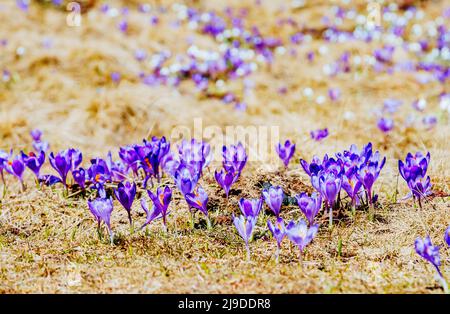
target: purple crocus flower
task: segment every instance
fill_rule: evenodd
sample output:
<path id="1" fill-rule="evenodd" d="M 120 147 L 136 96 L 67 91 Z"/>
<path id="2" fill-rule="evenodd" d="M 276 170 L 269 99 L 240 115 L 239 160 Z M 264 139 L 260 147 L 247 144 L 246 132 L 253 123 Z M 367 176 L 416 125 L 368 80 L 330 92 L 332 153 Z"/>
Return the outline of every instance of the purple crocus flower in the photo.
<path id="1" fill-rule="evenodd" d="M 136 195 L 136 185 L 133 181 L 133 183 L 127 181 L 126 183 L 120 182 L 118 185 L 117 189 L 114 189 L 114 193 L 116 197 L 116 198 L 122 205 L 127 212 L 130 225 L 131 227 L 132 225 L 132 220 L 131 211 L 132 205 Z"/>
<path id="2" fill-rule="evenodd" d="M 52 175 L 48 174 L 46 175 L 40 175 L 39 179 L 38 179 L 40 183 L 42 183 L 47 186 L 51 186 L 58 183 L 62 183 L 61 179 L 59 177 Z"/>
<path id="3" fill-rule="evenodd" d="M 34 149 L 38 152 L 42 151 L 46 152 L 48 150 L 49 146 L 48 142 L 42 141 L 41 139 L 42 133 L 43 132 L 38 129 L 35 129 L 30 132 L 33 142 L 32 143 Z"/>
<path id="4" fill-rule="evenodd" d="M 39 152 L 40 151 L 47 152 L 49 148 L 49 146 L 48 142 L 44 141 L 33 141 L 32 145 L 34 149 L 35 150 Z"/>
<path id="5" fill-rule="evenodd" d="M 390 118 L 383 117 L 379 119 L 377 123 L 378 128 L 384 133 L 388 133 L 390 131 L 394 128 L 394 121 Z"/>
<path id="6" fill-rule="evenodd" d="M 356 205 L 360 202 L 358 196 L 362 186 L 362 183 L 357 179 L 356 175 L 357 167 L 352 167 L 343 175 L 342 180 L 342 187 L 346 192 L 350 198 L 351 200 L 352 209 L 354 210 Z"/>
<path id="7" fill-rule="evenodd" d="M 139 156 L 140 160 L 140 166 L 146 174 L 146 178 L 144 183 L 144 187 L 146 184 L 148 179 L 152 176 L 156 178 L 159 183 L 160 179 L 160 167 L 161 163 L 166 155 L 170 152 L 170 144 L 165 137 L 158 138 L 154 136 L 151 141 L 144 140 L 144 145 L 137 148 L 137 152 Z"/>
<path id="8" fill-rule="evenodd" d="M 286 230 L 284 222 L 282 218 L 278 217 L 274 225 L 270 220 L 267 221 L 267 225 L 274 239 L 275 239 L 277 243 L 276 262 L 278 263 L 279 258 L 279 254 L 281 247 L 281 243 L 284 238 L 286 235 Z"/>
<path id="9" fill-rule="evenodd" d="M 189 193 L 192 193 L 198 181 L 198 178 L 196 174 L 193 174 L 194 171 L 191 170 L 187 167 L 183 166 L 175 172 L 174 179 L 176 185 L 179 190 L 183 195 L 184 196 Z"/>
<path id="10" fill-rule="evenodd" d="M 275 187 L 271 186 L 268 190 L 266 189 L 263 190 L 262 193 L 265 202 L 272 211 L 276 216 L 278 219 L 279 217 L 280 211 L 284 196 L 284 195 L 283 191 L 281 187 Z"/>
<path id="11" fill-rule="evenodd" d="M 300 194 L 295 196 L 297 200 L 298 205 L 300 209 L 308 220 L 310 226 L 312 226 L 313 225 L 315 216 L 317 215 L 320 210 L 322 206 L 322 197 L 317 193 L 312 193 L 310 197 L 306 193 L 302 193 Z"/>
<path id="12" fill-rule="evenodd" d="M 18 154 L 12 161 L 8 161 L 5 168 L 9 173 L 13 175 L 20 181 L 22 188 L 22 190 L 26 190 L 23 181 L 23 174 L 25 170 L 25 162 L 22 155 Z"/>
<path id="13" fill-rule="evenodd" d="M 430 178 L 429 176 L 425 177 L 419 175 L 414 177 L 409 181 L 408 182 L 408 187 L 409 187 L 411 191 L 413 196 L 418 199 L 419 205 L 421 207 L 422 207 L 421 203 L 421 199 L 431 194 L 431 188 L 432 186 L 430 182 Z"/>
<path id="14" fill-rule="evenodd" d="M 232 171 L 227 171 L 221 168 L 220 172 L 215 171 L 215 178 L 217 182 L 225 192 L 226 198 L 228 198 L 231 187 L 237 180 L 239 175 L 235 175 L 233 169 L 230 170 Z"/>
<path id="15" fill-rule="evenodd" d="M 119 152 L 119 157 L 123 162 L 126 165 L 127 169 L 131 169 L 135 175 L 137 175 L 139 166 L 139 156 L 136 150 L 136 145 L 132 146 L 128 146 L 120 147 Z"/>
<path id="16" fill-rule="evenodd" d="M 312 131 L 310 133 L 311 138 L 316 141 L 320 141 L 325 138 L 329 135 L 328 128 L 324 128 L 326 129 L 320 129 Z"/>
<path id="17" fill-rule="evenodd" d="M 319 226 L 316 224 L 312 225 L 309 229 L 305 220 L 300 219 L 298 223 L 291 221 L 289 223 L 286 227 L 286 234 L 290 241 L 297 245 L 300 251 L 300 262 L 302 265 L 302 255 L 306 247 L 313 239 L 317 233 Z"/>
<path id="18" fill-rule="evenodd" d="M 147 202 L 143 197 L 141 200 L 141 206 L 144 211 L 146 214 L 146 222 L 141 226 L 141 230 L 153 221 L 153 220 L 158 219 L 162 217 L 162 215 L 160 211 L 157 207 L 153 205 L 149 210 Z"/>
<path id="19" fill-rule="evenodd" d="M 413 177 L 420 176 L 424 177 L 427 171 L 431 156 L 429 152 L 424 156 L 422 152 L 418 151 L 413 155 L 410 153 L 407 154 L 405 161 L 399 160 L 398 165 L 400 175 L 401 175 L 406 182 L 409 182 Z"/>
<path id="20" fill-rule="evenodd" d="M 60 176 L 61 181 L 67 188 L 67 176 L 70 170 L 74 170 L 78 167 L 82 160 L 82 155 L 80 151 L 75 149 L 68 149 L 60 152 L 55 155 L 52 151 L 49 156 L 49 160 L 52 167 L 57 171 Z"/>
<path id="21" fill-rule="evenodd" d="M 192 139 L 191 141 L 183 140 L 178 147 L 179 156 L 182 164 L 189 166 L 193 168 L 198 172 L 198 176 L 201 177 L 203 170 L 208 166 L 212 159 L 211 149 L 209 144 L 205 142 Z"/>
<path id="22" fill-rule="evenodd" d="M 4 173 L 4 168 L 5 170 L 7 166 L 10 158 L 11 158 L 12 154 L 12 149 L 9 154 L 2 150 L 0 150 L 0 174 L 2 182 L 5 186 Z"/>
<path id="23" fill-rule="evenodd" d="M 355 173 L 358 180 L 360 181 L 366 192 L 367 199 L 370 206 L 372 206 L 373 202 L 373 193 L 372 189 L 373 185 L 377 179 L 381 171 L 384 166 L 386 159 L 386 157 L 380 160 L 380 155 L 378 151 L 371 155 L 367 162 L 361 166 L 357 172 Z"/>
<path id="24" fill-rule="evenodd" d="M 99 183 L 103 184 L 107 182 L 111 181 L 111 172 L 110 168 L 108 164 L 104 159 L 100 158 L 94 158 L 96 159 L 91 159 L 91 165 L 87 170 L 89 180 L 93 183 Z"/>
<path id="25" fill-rule="evenodd" d="M 98 223 L 98 232 L 100 236 L 100 225 L 102 221 L 104 222 L 107 227 L 108 231 L 109 231 L 111 244 L 113 244 L 113 238 L 114 236 L 111 227 L 110 220 L 111 214 L 113 210 L 113 203 L 112 198 L 97 198 L 92 201 L 88 201 L 88 206 L 91 212 L 94 216 Z"/>
<path id="26" fill-rule="evenodd" d="M 316 175 L 324 168 L 323 165 L 328 159 L 328 155 L 326 155 L 325 154 L 323 162 L 318 156 L 314 156 L 310 164 L 306 161 L 302 159 L 300 159 L 300 163 L 302 167 L 308 176 L 313 177 L 311 176 Z"/>
<path id="27" fill-rule="evenodd" d="M 318 191 L 326 202 L 329 209 L 329 222 L 330 228 L 332 225 L 332 210 L 335 205 L 337 197 L 341 188 L 342 181 L 342 177 L 335 173 L 330 171 L 323 172 L 316 176 L 311 177 L 313 187 Z"/>
<path id="28" fill-rule="evenodd" d="M 236 145 L 223 146 L 223 167 L 228 171 L 232 170 L 236 173 L 240 174 L 246 163 L 248 157 L 246 153 L 245 149 L 241 142 Z"/>
<path id="29" fill-rule="evenodd" d="M 208 196 L 205 190 L 200 186 L 198 186 L 196 190 L 192 193 L 188 193 L 184 196 L 188 204 L 191 208 L 194 208 L 202 212 L 206 217 L 208 225 L 208 228 L 211 228 L 211 223 L 208 216 L 207 204 L 208 202 Z"/>
<path id="30" fill-rule="evenodd" d="M 443 286 L 445 292 L 449 291 L 448 290 L 447 284 L 441 272 L 440 267 L 441 263 L 439 251 L 439 247 L 432 244 L 429 235 L 423 239 L 419 237 L 415 240 L 415 249 L 417 253 L 423 258 L 432 264 L 435 268 L 437 272 L 439 278 Z"/>
<path id="31" fill-rule="evenodd" d="M 75 182 L 79 185 L 82 190 L 84 190 L 86 186 L 86 172 L 84 168 L 81 167 L 77 169 L 73 171 L 72 170 L 72 175 Z"/>
<path id="32" fill-rule="evenodd" d="M 450 247 L 450 225 L 446 230 L 444 235 L 444 239 L 448 246 Z"/>
<path id="33" fill-rule="evenodd" d="M 246 217 L 253 217 L 257 218 L 262 208 L 263 203 L 263 199 L 262 198 L 258 198 L 250 199 L 241 198 L 239 202 L 239 206 L 241 211 L 244 215 Z"/>
<path id="34" fill-rule="evenodd" d="M 400 174 L 406 182 L 412 193 L 405 198 L 412 196 L 415 198 L 417 197 L 421 208 L 421 198 L 430 194 L 431 190 L 430 178 L 425 176 L 430 162 L 430 155 L 429 151 L 425 156 L 422 152 L 416 152 L 415 155 L 408 153 L 404 162 L 399 159 L 398 166 Z"/>
<path id="35" fill-rule="evenodd" d="M 172 192 L 169 186 L 165 186 L 164 188 L 162 187 L 158 187 L 155 195 L 151 190 L 147 190 L 148 194 L 154 205 L 160 213 L 162 216 L 163 221 L 164 229 L 167 230 L 167 222 L 166 220 L 168 207 L 171 201 L 172 196 Z"/>
<path id="36" fill-rule="evenodd" d="M 30 152 L 27 156 L 25 153 L 21 152 L 22 158 L 28 168 L 29 168 L 36 176 L 38 180 L 40 176 L 40 170 L 45 161 L 45 154 L 42 150 L 37 156 L 34 152 Z"/>
<path id="37" fill-rule="evenodd" d="M 247 254 L 247 260 L 250 260 L 250 253 L 249 242 L 251 239 L 255 225 L 257 220 L 256 217 L 250 216 L 244 217 L 246 216 L 240 215 L 239 217 L 235 217 L 233 213 L 233 222 L 239 234 L 243 239 L 245 243 Z"/>
<path id="38" fill-rule="evenodd" d="M 34 141 L 38 142 L 41 141 L 42 131 L 38 129 L 35 129 L 31 131 L 30 134 L 33 140 Z"/>
<path id="39" fill-rule="evenodd" d="M 286 168 L 287 168 L 290 161 L 295 152 L 295 148 L 296 148 L 295 144 L 290 142 L 289 140 L 286 140 L 284 144 L 278 143 L 275 147 L 277 153 L 280 158 L 283 162 Z"/>

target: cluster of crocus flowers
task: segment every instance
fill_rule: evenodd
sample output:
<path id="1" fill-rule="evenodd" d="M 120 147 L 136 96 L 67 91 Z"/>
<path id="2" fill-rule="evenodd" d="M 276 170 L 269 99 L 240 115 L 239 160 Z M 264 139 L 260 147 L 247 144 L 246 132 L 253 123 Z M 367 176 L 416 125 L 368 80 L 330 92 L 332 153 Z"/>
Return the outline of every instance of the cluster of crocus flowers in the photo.
<path id="1" fill-rule="evenodd" d="M 431 188 L 430 177 L 425 175 L 427 171 L 430 161 L 430 155 L 429 151 L 425 156 L 422 152 L 416 152 L 415 155 L 408 153 L 406 157 L 405 161 L 399 160 L 398 164 L 399 172 L 402 177 L 406 182 L 411 192 L 406 198 L 413 197 L 414 199 L 418 198 L 419 206 L 422 207 L 421 199 L 431 194 Z"/>
<path id="2" fill-rule="evenodd" d="M 38 182 L 41 181 L 42 177 L 40 173 L 41 168 L 45 162 L 46 156 L 45 152 L 48 147 L 48 143 L 41 141 L 42 132 L 39 130 L 34 130 L 30 133 L 33 140 L 33 147 L 35 150 L 28 153 L 22 151 L 14 157 L 12 149 L 9 154 L 3 151 L 0 151 L 0 173 L 2 181 L 4 185 L 4 191 L 6 191 L 6 186 L 4 178 L 4 170 L 18 179 L 23 190 L 25 190 L 25 186 L 23 178 L 24 173 L 27 167 L 34 173 Z"/>
<path id="3" fill-rule="evenodd" d="M 301 165 L 306 173 L 311 177 L 311 182 L 313 186 L 319 193 L 329 210 L 329 223 L 331 228 L 332 222 L 332 212 L 334 208 L 339 208 L 341 198 L 339 197 L 341 188 L 346 191 L 351 200 L 351 204 L 353 208 L 360 204 L 364 197 L 371 210 L 373 210 L 373 204 L 377 197 L 373 192 L 373 186 L 385 164 L 386 157 L 382 158 L 378 151 L 373 153 L 372 148 L 372 144 L 368 143 L 360 152 L 355 145 L 351 145 L 350 149 L 336 154 L 336 158 L 325 155 L 322 160 L 315 155 L 311 163 L 309 163 L 302 159 L 300 161 Z M 361 188 L 365 192 L 363 195 Z"/>
<path id="4" fill-rule="evenodd" d="M 222 162 L 223 168 L 219 171 L 215 170 L 215 178 L 220 187 L 224 190 L 227 198 L 232 185 L 238 180 L 244 167 L 246 164 L 248 156 L 242 143 L 238 143 L 237 145 L 223 146 L 222 153 L 223 160 Z"/>

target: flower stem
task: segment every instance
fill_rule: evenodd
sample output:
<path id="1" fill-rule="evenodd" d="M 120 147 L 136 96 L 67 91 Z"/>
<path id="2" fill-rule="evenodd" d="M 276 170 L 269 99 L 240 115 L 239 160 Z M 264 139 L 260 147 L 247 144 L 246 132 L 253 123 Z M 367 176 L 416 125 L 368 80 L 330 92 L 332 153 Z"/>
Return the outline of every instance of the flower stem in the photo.
<path id="1" fill-rule="evenodd" d="M 210 218 L 207 216 L 206 217 L 207 225 L 207 229 L 210 230 L 212 229 L 212 226 Z"/>
<path id="2" fill-rule="evenodd" d="M 329 212 L 329 229 L 332 229 L 333 221 L 333 220 L 332 205 L 331 207 L 330 205 Z"/>
<path id="3" fill-rule="evenodd" d="M 281 246 L 277 245 L 276 253 L 275 258 L 276 256 L 276 262 L 278 265 L 279 261 L 280 249 L 280 247 Z"/>
<path id="4" fill-rule="evenodd" d="M 191 209 L 190 207 L 189 209 L 191 220 L 191 229 L 194 229 L 195 227 L 194 218 L 194 214 Z"/>
<path id="5" fill-rule="evenodd" d="M 304 268 L 303 265 L 303 255 L 301 249 L 299 252 L 299 262 L 302 272 Z"/>
<path id="6" fill-rule="evenodd" d="M 251 259 L 250 256 L 250 249 L 248 244 L 246 244 L 246 249 L 247 259 L 248 263 Z"/>

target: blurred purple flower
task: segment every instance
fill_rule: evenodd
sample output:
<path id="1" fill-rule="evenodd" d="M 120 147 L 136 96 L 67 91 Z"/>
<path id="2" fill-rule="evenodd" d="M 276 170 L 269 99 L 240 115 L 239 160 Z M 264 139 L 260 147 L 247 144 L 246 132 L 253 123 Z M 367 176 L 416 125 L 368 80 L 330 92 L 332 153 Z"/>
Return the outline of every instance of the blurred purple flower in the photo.
<path id="1" fill-rule="evenodd" d="M 121 20 L 118 24 L 117 26 L 119 30 L 123 33 L 126 33 L 128 30 L 128 22 L 125 20 Z"/>
<path id="2" fill-rule="evenodd" d="M 41 141 L 42 131 L 38 129 L 35 129 L 30 132 L 30 136 L 31 135 L 33 141 L 39 142 Z"/>
<path id="3" fill-rule="evenodd" d="M 117 84 L 120 82 L 121 78 L 121 74 L 118 72 L 112 72 L 111 74 L 111 78 L 112 82 L 113 82 Z"/>
<path id="4" fill-rule="evenodd" d="M 324 128 L 326 129 L 321 129 L 315 130 L 310 132 L 311 138 L 316 141 L 320 141 L 325 138 L 329 135 L 328 128 Z"/>
<path id="5" fill-rule="evenodd" d="M 147 54 L 145 50 L 141 49 L 137 49 L 134 54 L 136 60 L 140 62 L 144 61 L 147 57 Z"/>
<path id="6" fill-rule="evenodd" d="M 390 99 L 386 99 L 383 104 L 383 110 L 389 113 L 395 113 L 402 104 L 402 101 L 392 98 Z"/>
<path id="7" fill-rule="evenodd" d="M 390 45 L 386 45 L 382 47 L 384 48 L 378 49 L 377 48 L 374 52 L 374 55 L 377 60 L 378 61 L 384 63 L 388 63 L 392 62 L 392 58 L 395 50 L 395 47 Z"/>
<path id="8" fill-rule="evenodd" d="M 385 133 L 387 133 L 393 129 L 394 127 L 394 123 L 392 119 L 390 118 L 383 117 L 379 119 L 377 125 L 380 130 Z"/>
<path id="9" fill-rule="evenodd" d="M 295 144 L 290 142 L 290 140 L 286 140 L 284 144 L 278 143 L 275 147 L 277 153 L 280 158 L 283 162 L 286 168 L 287 167 L 288 167 L 289 162 L 293 155 L 294 155 L 296 146 Z"/>
<path id="10" fill-rule="evenodd" d="M 328 95 L 331 101 L 335 101 L 339 100 L 340 96 L 341 96 L 341 92 L 339 88 L 330 88 L 328 91 Z"/>
<path id="11" fill-rule="evenodd" d="M 426 115 L 422 120 L 423 124 L 424 124 L 426 129 L 429 130 L 430 130 L 437 124 L 437 120 L 436 116 L 432 115 Z"/>
<path id="12" fill-rule="evenodd" d="M 30 2 L 30 0 L 16 0 L 16 4 L 19 9 L 25 12 L 27 12 L 29 8 Z"/>

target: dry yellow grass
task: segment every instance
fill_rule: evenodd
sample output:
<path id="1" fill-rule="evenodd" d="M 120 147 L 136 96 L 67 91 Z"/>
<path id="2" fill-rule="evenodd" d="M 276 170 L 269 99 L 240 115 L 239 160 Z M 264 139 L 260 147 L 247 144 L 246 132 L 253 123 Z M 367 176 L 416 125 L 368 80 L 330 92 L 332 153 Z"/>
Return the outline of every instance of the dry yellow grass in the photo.
<path id="1" fill-rule="evenodd" d="M 346 51 L 361 55 L 370 54 L 380 43 L 365 44 L 360 42 L 328 44 L 329 52 L 324 55 L 317 54 L 315 64 L 308 64 L 304 56 L 311 49 L 318 50 L 324 43 L 318 39 L 297 48 L 298 57 L 277 56 L 271 68 L 263 67 L 251 76 L 256 86 L 246 97 L 247 113 L 236 111 L 217 100 L 201 98 L 190 83 L 185 82 L 178 88 L 145 86 L 135 78 L 140 66 L 133 56 L 134 49 L 143 48 L 150 53 L 168 49 L 175 54 L 185 52 L 188 46 L 188 35 L 204 48 L 214 45 L 211 39 L 182 27 L 174 28 L 169 25 L 175 16 L 171 11 L 162 16 L 159 27 L 150 27 L 142 15 L 130 11 L 130 34 L 126 37 L 116 30 L 117 19 L 108 19 L 96 9 L 84 15 L 81 28 L 66 27 L 66 13 L 33 5 L 28 15 L 19 13 L 13 0 L 0 3 L 0 38 L 8 38 L 8 45 L 0 49 L 0 70 L 7 68 L 15 77 L 12 84 L 0 84 L 0 149 L 17 151 L 30 148 L 29 130 L 40 127 L 53 150 L 75 147 L 82 149 L 86 163 L 90 157 L 103 156 L 111 149 L 116 154 L 118 146 L 138 142 L 149 135 L 169 135 L 176 126 L 183 125 L 192 129 L 194 118 L 202 118 L 203 126 L 256 125 L 278 126 L 281 140 L 288 138 L 297 143 L 297 152 L 288 172 L 252 162 L 247 166 L 227 205 L 213 177 L 214 165 L 201 182 L 212 198 L 214 229 L 209 232 L 203 224 L 192 231 L 189 226 L 189 215 L 185 203 L 176 195 L 169 218 L 169 233 L 164 235 L 160 223 L 152 223 L 147 231 L 129 235 L 126 212 L 116 203 L 112 224 L 118 238 L 114 246 L 98 241 L 95 230 L 96 226 L 83 198 L 64 198 L 59 188 L 34 189 L 32 174 L 28 173 L 25 181 L 29 188 L 23 194 L 11 176 L 7 178 L 9 190 L 0 207 L 0 292 L 12 293 L 21 292 L 103 292 L 190 293 L 315 292 L 415 293 L 442 292 L 433 275 L 432 267 L 415 254 L 413 244 L 416 237 L 429 234 L 435 244 L 443 245 L 443 232 L 450 223 L 449 126 L 448 117 L 442 115 L 436 128 L 427 132 L 397 127 L 386 142 L 377 128 L 372 108 L 381 107 L 385 98 L 400 98 L 405 103 L 397 115 L 399 119 L 412 111 L 409 104 L 418 97 L 428 98 L 428 113 L 439 113 L 437 95 L 445 88 L 436 82 L 424 85 L 419 84 L 412 73 L 384 74 L 362 69 L 331 79 L 323 74 L 321 66 L 334 60 Z M 298 164 L 298 159 L 340 151 L 355 143 L 360 146 L 370 141 L 387 157 L 387 162 L 375 187 L 381 199 L 374 221 L 369 221 L 366 213 L 359 211 L 355 219 L 343 218 L 331 232 L 322 226 L 317 237 L 307 250 L 304 270 L 297 264 L 297 250 L 285 241 L 278 266 L 274 260 L 275 243 L 265 230 L 265 216 L 260 219 L 255 239 L 251 244 L 252 261 L 246 263 L 243 243 L 231 225 L 231 213 L 238 211 L 237 202 L 240 197 L 257 196 L 264 181 L 279 184 L 292 195 L 310 189 L 308 179 Z M 279 11 L 275 1 L 263 1 L 262 7 L 255 7 L 253 1 L 228 1 L 233 8 L 252 7 L 248 19 L 250 25 L 258 25 L 265 35 L 289 36 L 289 29 L 275 27 L 277 18 L 291 16 L 313 27 L 320 27 L 320 17 L 337 1 L 307 1 L 306 9 Z M 438 196 L 428 199 L 421 211 L 411 201 L 393 202 L 407 193 L 405 182 L 398 180 L 397 161 L 409 151 L 430 151 L 432 157 L 429 172 Z M 313 87 L 315 95 L 326 95 L 328 87 L 339 87 L 343 94 L 339 102 L 319 105 L 302 95 L 305 87 Z M 422 3 L 427 19 L 432 19 L 443 12 L 445 0 Z M 330 136 L 320 144 L 309 139 L 309 130 L 329 127 Z M 450 250 L 443 248 L 441 252 L 444 276 L 450 280 Z M 191 1 L 203 10 L 224 8 L 220 1 Z M 295 207 L 284 207 L 284 218 L 299 218 L 299 212 Z M 111 71 L 122 72 L 122 81 L 118 86 L 108 80 Z M 140 224 L 144 219 L 137 201 L 134 206 L 134 219 Z M 42 48 L 44 38 L 53 39 L 53 49 Z M 18 47 L 26 48 L 23 57 L 14 54 Z M 286 95 L 279 95 L 277 90 L 285 85 L 288 89 Z M 233 89 L 243 92 L 240 84 L 234 83 Z M 362 11 L 366 2 L 356 1 Z M 342 240 L 342 250 L 338 252 L 338 242 Z M 405 56 L 395 54 L 396 61 Z M 173 1 L 160 1 L 167 5 Z"/>

